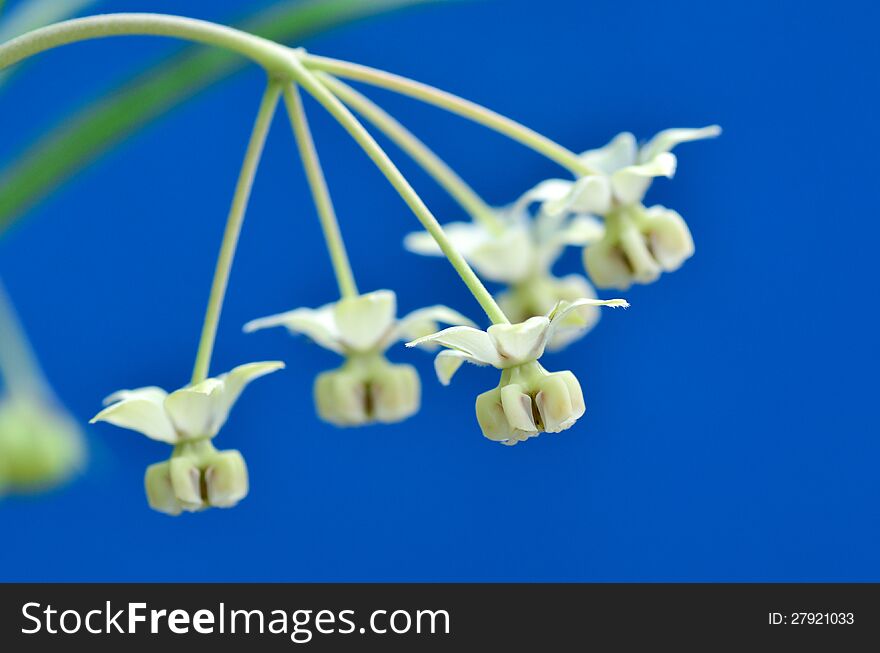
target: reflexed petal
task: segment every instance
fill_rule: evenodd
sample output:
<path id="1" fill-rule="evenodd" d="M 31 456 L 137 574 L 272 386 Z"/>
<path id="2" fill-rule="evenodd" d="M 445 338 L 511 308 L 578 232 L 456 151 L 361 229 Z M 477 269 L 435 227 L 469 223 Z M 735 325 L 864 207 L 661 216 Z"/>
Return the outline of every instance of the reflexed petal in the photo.
<path id="1" fill-rule="evenodd" d="M 546 342 L 546 336 L 550 322 L 546 316 L 537 316 L 516 324 L 498 324 L 488 327 L 488 334 L 503 362 L 504 366 L 517 365 L 532 360 L 537 360 L 543 353 Z"/>
<path id="2" fill-rule="evenodd" d="M 527 433 L 538 433 L 538 428 L 534 421 L 531 397 L 523 392 L 523 388 L 518 384 L 508 384 L 501 387 L 501 400 L 506 419 L 512 428 Z"/>
<path id="3" fill-rule="evenodd" d="M 525 224 L 512 224 L 497 236 L 490 236 L 468 253 L 463 254 L 484 279 L 493 281 L 513 283 L 521 280 L 529 274 L 533 267 L 535 253 L 532 238 Z"/>
<path id="4" fill-rule="evenodd" d="M 722 133 L 719 125 L 712 125 L 707 127 L 695 129 L 678 128 L 663 130 L 657 134 L 639 150 L 639 161 L 643 162 L 651 160 L 661 153 L 670 151 L 679 144 L 685 142 L 716 137 Z"/>
<path id="5" fill-rule="evenodd" d="M 279 361 L 249 363 L 238 366 L 229 372 L 216 378 L 225 384 L 221 392 L 217 395 L 212 430 L 217 431 L 223 426 L 233 405 L 241 394 L 244 388 L 253 380 L 284 368 L 285 364 Z"/>
<path id="6" fill-rule="evenodd" d="M 546 335 L 548 346 L 552 343 L 551 349 L 558 349 L 579 337 L 585 331 L 592 327 L 599 318 L 598 307 L 606 306 L 615 308 L 620 307 L 625 308 L 629 307 L 629 303 L 622 299 L 602 300 L 584 297 L 572 301 L 560 300 L 549 315 L 550 325 Z M 592 293 L 592 287 L 588 290 Z"/>
<path id="7" fill-rule="evenodd" d="M 317 309 L 301 308 L 275 315 L 253 320 L 244 325 L 244 330 L 247 334 L 260 329 L 277 326 L 285 326 L 292 334 L 303 334 L 322 347 L 338 353 L 344 353 L 339 340 L 339 334 L 335 322 L 333 312 L 335 304 L 327 304 Z"/>
<path id="8" fill-rule="evenodd" d="M 406 343 L 407 348 L 428 343 L 433 343 L 460 351 L 479 362 L 497 367 L 501 367 L 502 361 L 488 333 L 471 327 L 461 326 L 454 326 L 433 334 Z"/>
<path id="9" fill-rule="evenodd" d="M 168 395 L 164 402 L 165 409 L 174 424 L 177 431 L 183 439 L 190 438 L 213 437 L 219 429 L 214 426 L 216 416 L 220 409 L 220 400 L 224 387 L 223 381 L 213 378 L 209 378 L 197 384 L 178 390 Z"/>
<path id="10" fill-rule="evenodd" d="M 575 183 L 571 180 L 557 179 L 549 179 L 541 182 L 521 196 L 510 208 L 511 213 L 516 214 L 520 214 L 527 210 L 530 204 L 535 202 L 546 203 L 553 203 L 565 200 L 571 191 Z"/>
<path id="11" fill-rule="evenodd" d="M 477 365 L 485 365 L 485 363 L 474 358 L 458 350 L 442 350 L 435 358 L 434 365 L 437 376 L 442 385 L 449 385 L 453 376 L 465 361 Z"/>
<path id="12" fill-rule="evenodd" d="M 343 299 L 336 303 L 334 315 L 342 344 L 356 351 L 367 351 L 377 346 L 384 336 L 388 334 L 395 320 L 396 312 L 396 296 L 391 290 L 380 290 L 355 297 Z"/>
<path id="13" fill-rule="evenodd" d="M 387 339 L 386 346 L 399 339 L 414 340 L 433 333 L 439 330 L 438 323 L 476 327 L 474 323 L 466 317 L 451 308 L 441 305 L 437 305 L 415 310 L 399 320 L 393 336 Z M 437 347 L 427 343 L 423 347 L 430 350 Z"/>
<path id="14" fill-rule="evenodd" d="M 651 250 L 656 260 L 665 271 L 673 271 L 679 268 L 695 251 L 693 239 L 685 221 L 677 212 L 658 205 L 646 209 L 643 227 L 646 231 Z"/>
<path id="15" fill-rule="evenodd" d="M 166 413 L 163 403 L 168 394 L 159 387 L 146 387 L 134 390 L 122 390 L 107 397 L 103 403 L 110 404 L 89 422 L 105 421 L 120 427 L 137 431 L 152 439 L 173 444 L 180 440 L 174 426 Z"/>
<path id="16" fill-rule="evenodd" d="M 442 226 L 444 232 L 457 251 L 466 256 L 489 236 L 484 227 L 478 223 L 459 221 L 447 223 Z M 431 234 L 423 231 L 410 233 L 404 239 L 404 246 L 408 251 L 418 254 L 424 255 L 443 256 L 442 252 Z"/>
<path id="17" fill-rule="evenodd" d="M 567 211 L 603 215 L 611 209 L 612 195 L 610 182 L 607 176 L 601 175 L 589 175 L 582 177 L 576 181 L 569 195 L 563 199 L 545 204 L 543 208 L 550 215 Z"/>
<path id="18" fill-rule="evenodd" d="M 598 242 L 605 235 L 605 228 L 602 222 L 591 216 L 585 215 L 575 215 L 564 226 L 553 235 L 554 243 L 562 245 L 573 246 L 586 246 L 594 242 Z"/>
<path id="19" fill-rule="evenodd" d="M 614 173 L 611 177 L 611 183 L 614 194 L 621 203 L 630 204 L 641 202 L 653 178 L 659 176 L 672 177 L 675 172 L 677 160 L 673 154 L 665 152 L 642 164 L 628 166 Z"/>
<path id="20" fill-rule="evenodd" d="M 628 132 L 623 132 L 614 137 L 608 144 L 600 148 L 583 152 L 580 156 L 581 161 L 591 168 L 599 172 L 610 174 L 622 168 L 636 163 L 638 150 L 636 140 L 633 134 Z"/>

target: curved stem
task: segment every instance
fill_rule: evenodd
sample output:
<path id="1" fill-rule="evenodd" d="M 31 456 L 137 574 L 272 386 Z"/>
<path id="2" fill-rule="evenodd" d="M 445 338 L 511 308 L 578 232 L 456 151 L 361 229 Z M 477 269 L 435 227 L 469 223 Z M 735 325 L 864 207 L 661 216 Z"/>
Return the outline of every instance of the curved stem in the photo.
<path id="1" fill-rule="evenodd" d="M 342 101 L 385 134 L 429 173 L 460 205 L 473 219 L 482 223 L 490 231 L 498 233 L 502 226 L 491 207 L 453 170 L 433 151 L 394 118 L 365 96 L 340 80 L 326 73 L 318 73 L 318 78 Z"/>
<path id="2" fill-rule="evenodd" d="M 401 196 L 425 228 L 433 237 L 442 251 L 493 323 L 508 323 L 509 321 L 494 299 L 462 256 L 453 246 L 446 236 L 441 226 L 419 196 L 372 136 L 336 96 L 328 89 L 298 60 L 294 60 L 299 84 L 309 92 L 346 130 L 363 149 Z"/>
<path id="3" fill-rule="evenodd" d="M 0 374 L 10 395 L 20 397 L 44 397 L 51 396 L 51 391 L 40 369 L 38 362 L 17 316 L 13 305 L 1 281 L 0 283 Z"/>
<path id="4" fill-rule="evenodd" d="M 120 13 L 86 17 L 61 22 L 26 33 L 0 46 L 0 70 L 41 52 L 63 45 L 90 39 L 126 35 L 150 35 L 174 37 L 233 50 L 259 63 L 271 74 L 290 75 L 290 49 L 272 41 L 235 29 L 205 21 L 170 15 L 143 13 Z"/>
<path id="5" fill-rule="evenodd" d="M 575 153 L 533 130 L 487 108 L 431 86 L 404 77 L 369 67 L 327 57 L 305 55 L 301 61 L 310 69 L 329 73 L 336 76 L 363 82 L 397 92 L 437 106 L 472 120 L 503 134 L 542 154 L 578 175 L 593 174 L 593 170 L 582 162 Z"/>
<path id="6" fill-rule="evenodd" d="M 199 383 L 207 378 L 223 302 L 240 233 L 256 172 L 270 126 L 281 92 L 281 84 L 276 81 L 270 81 L 263 95 L 236 186 L 217 262 L 192 377 L 192 384 Z"/>
<path id="7" fill-rule="evenodd" d="M 283 93 L 288 115 L 295 137 L 316 208 L 342 298 L 358 296 L 358 291 L 332 202 L 299 92 L 294 84 L 289 84 L 284 87 Z"/>

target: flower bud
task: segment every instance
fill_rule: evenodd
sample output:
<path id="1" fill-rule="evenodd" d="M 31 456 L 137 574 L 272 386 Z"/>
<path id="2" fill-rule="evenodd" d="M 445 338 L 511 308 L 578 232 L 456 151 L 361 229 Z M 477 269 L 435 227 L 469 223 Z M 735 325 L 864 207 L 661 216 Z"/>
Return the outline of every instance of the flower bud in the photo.
<path id="1" fill-rule="evenodd" d="M 556 433 L 570 428 L 585 412 L 584 400 L 580 385 L 575 376 L 568 371 L 549 373 L 538 365 L 510 369 L 511 374 L 505 374 L 499 386 L 478 396 L 476 403 L 477 418 L 485 437 L 509 445 L 537 436 L 542 432 Z"/>
<path id="2" fill-rule="evenodd" d="M 314 387 L 315 402 L 319 416 L 324 420 L 338 426 L 357 426 L 375 422 L 392 423 L 401 421 L 415 414 L 419 410 L 421 386 L 417 372 L 411 365 L 390 363 L 379 353 L 363 356 L 350 356 L 344 365 L 337 369 L 321 373 L 317 378 Z"/>

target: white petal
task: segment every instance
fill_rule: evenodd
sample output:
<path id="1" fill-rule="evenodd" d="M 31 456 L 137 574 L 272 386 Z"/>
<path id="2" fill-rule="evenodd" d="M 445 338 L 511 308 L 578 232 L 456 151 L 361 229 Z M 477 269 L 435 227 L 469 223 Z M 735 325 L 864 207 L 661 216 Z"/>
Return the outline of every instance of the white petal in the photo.
<path id="1" fill-rule="evenodd" d="M 617 308 L 617 307 L 626 308 L 630 306 L 626 300 L 620 299 L 603 300 L 592 298 L 580 298 L 573 301 L 561 300 L 549 314 L 550 324 L 546 335 L 547 341 L 563 339 L 567 342 L 577 337 L 583 331 L 591 327 L 599 316 L 593 316 L 594 308 L 603 306 Z M 582 324 L 573 326 L 565 320 L 571 318 L 575 310 L 584 313 Z"/>
<path id="2" fill-rule="evenodd" d="M 584 215 L 575 215 L 554 235 L 555 242 L 559 244 L 570 246 L 586 246 L 601 239 L 605 233 L 605 228 L 602 222 L 592 216 Z"/>
<path id="3" fill-rule="evenodd" d="M 653 177 L 663 176 L 673 177 L 676 167 L 676 159 L 673 154 L 667 152 L 659 154 L 654 158 L 642 164 L 628 166 L 617 171 L 611 177 L 611 184 L 615 196 L 621 203 L 628 204 L 640 202 L 649 187 Z"/>
<path id="4" fill-rule="evenodd" d="M 488 238 L 488 234 L 483 226 L 478 223 L 461 221 L 447 223 L 442 226 L 445 234 L 457 251 L 466 256 L 476 247 Z M 404 239 L 404 246 L 408 251 L 422 255 L 443 256 L 442 252 L 431 234 L 427 232 L 414 232 L 407 235 Z"/>
<path id="5" fill-rule="evenodd" d="M 436 332 L 439 328 L 438 323 L 476 327 L 474 323 L 466 317 L 451 308 L 441 305 L 436 305 L 416 310 L 408 314 L 399 320 L 392 338 L 387 339 L 386 346 L 397 340 L 414 340 L 426 335 Z M 431 344 L 425 343 L 424 348 L 433 349 Z"/>
<path id="6" fill-rule="evenodd" d="M 580 160 L 595 171 L 610 174 L 624 167 L 632 165 L 636 162 L 638 150 L 636 140 L 633 134 L 628 132 L 623 132 L 614 137 L 608 144 L 600 148 L 583 152 L 580 156 Z"/>
<path id="7" fill-rule="evenodd" d="M 224 383 L 216 378 L 209 378 L 197 384 L 177 390 L 169 395 L 164 402 L 165 409 L 182 438 L 190 438 L 213 437 L 218 432 L 214 427 L 215 418 L 220 409 L 219 399 L 222 394 Z"/>
<path id="8" fill-rule="evenodd" d="M 528 209 L 529 205 L 535 202 L 545 203 L 550 202 L 555 202 L 563 200 L 568 196 L 575 182 L 570 180 L 558 179 L 549 179 L 541 182 L 521 196 L 510 208 L 510 212 L 514 214 L 520 214 Z"/>
<path id="9" fill-rule="evenodd" d="M 515 283 L 524 279 L 532 271 L 536 253 L 532 238 L 526 225 L 522 223 L 508 226 L 501 234 L 487 239 L 469 253 L 464 255 L 482 277 L 488 280 L 509 283 Z"/>
<path id="10" fill-rule="evenodd" d="M 174 427 L 163 406 L 167 393 L 159 387 L 145 387 L 133 390 L 122 390 L 107 397 L 104 402 L 107 407 L 96 415 L 90 422 L 104 421 L 120 427 L 137 431 L 152 439 L 173 444 L 179 439 Z"/>
<path id="11" fill-rule="evenodd" d="M 502 361 L 488 333 L 477 329 L 465 326 L 454 326 L 433 334 L 406 343 L 406 347 L 411 347 L 431 343 L 440 345 L 463 352 L 480 363 L 501 367 Z"/>
<path id="12" fill-rule="evenodd" d="M 238 366 L 229 372 L 218 377 L 223 383 L 223 387 L 216 397 L 216 401 L 211 428 L 215 433 L 220 430 L 228 417 L 229 411 L 241 394 L 244 388 L 252 381 L 258 378 L 284 368 L 285 364 L 279 361 L 249 363 Z"/>
<path id="13" fill-rule="evenodd" d="M 612 195 L 610 182 L 608 176 L 602 175 L 589 175 L 582 177 L 575 182 L 568 196 L 561 200 L 547 203 L 543 206 L 543 210 L 551 215 L 566 211 L 603 215 L 611 209 Z"/>
<path id="14" fill-rule="evenodd" d="M 498 324 L 488 327 L 488 334 L 501 357 L 505 367 L 519 364 L 540 358 L 543 353 L 546 342 L 546 336 L 550 321 L 546 316 L 537 316 L 516 324 Z"/>
<path id="15" fill-rule="evenodd" d="M 449 384 L 453 376 L 465 361 L 477 365 L 484 365 L 484 363 L 458 350 L 442 350 L 435 358 L 434 363 L 435 371 L 441 384 L 445 386 Z"/>
<path id="16" fill-rule="evenodd" d="M 336 303 L 334 315 L 342 343 L 347 347 L 356 351 L 366 351 L 375 348 L 390 331 L 395 321 L 396 313 L 396 296 L 391 290 L 381 290 L 350 298 L 345 298 Z"/>
<path id="17" fill-rule="evenodd" d="M 301 308 L 279 314 L 253 320 L 244 325 L 244 330 L 247 334 L 260 329 L 277 326 L 284 326 L 293 334 L 303 334 L 322 347 L 341 354 L 343 350 L 339 340 L 339 334 L 334 320 L 333 311 L 335 304 L 330 303 L 317 309 Z"/>
<path id="18" fill-rule="evenodd" d="M 716 137 L 722 133 L 719 125 L 712 125 L 707 127 L 695 129 L 679 128 L 663 130 L 656 135 L 640 149 L 638 158 L 640 162 L 650 161 L 661 153 L 670 151 L 680 143 Z"/>

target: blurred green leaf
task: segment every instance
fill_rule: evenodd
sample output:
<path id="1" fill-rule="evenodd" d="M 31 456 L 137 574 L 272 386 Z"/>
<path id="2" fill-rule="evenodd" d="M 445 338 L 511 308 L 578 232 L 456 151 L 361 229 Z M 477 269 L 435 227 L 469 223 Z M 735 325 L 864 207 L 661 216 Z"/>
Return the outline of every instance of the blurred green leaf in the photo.
<path id="1" fill-rule="evenodd" d="M 126 137 L 169 109 L 192 97 L 209 86 L 243 68 L 249 62 L 240 56 L 220 49 L 189 45 L 178 54 L 148 70 L 69 117 L 38 140 L 0 172 L 0 233 L 4 232 L 32 206 Z M 237 25 L 240 29 L 280 42 L 297 41 L 314 34 L 365 17 L 404 7 L 439 1 L 437 0 L 311 0 L 281 2 L 259 12 Z"/>

